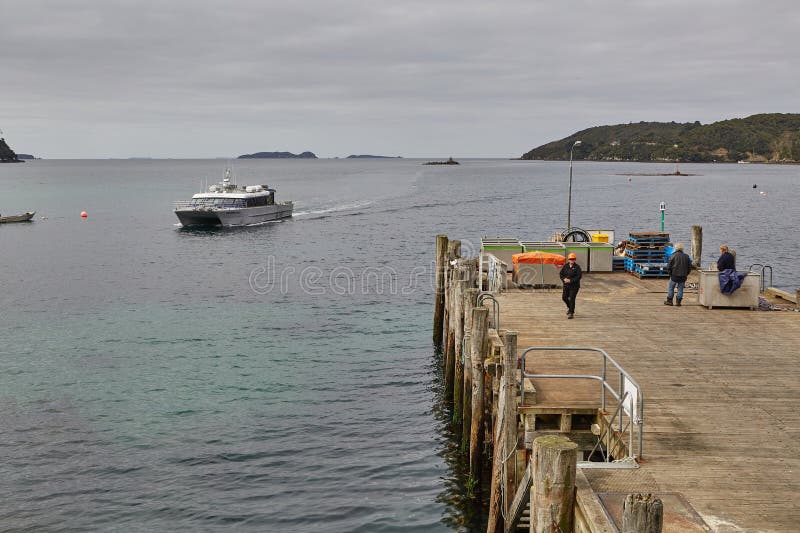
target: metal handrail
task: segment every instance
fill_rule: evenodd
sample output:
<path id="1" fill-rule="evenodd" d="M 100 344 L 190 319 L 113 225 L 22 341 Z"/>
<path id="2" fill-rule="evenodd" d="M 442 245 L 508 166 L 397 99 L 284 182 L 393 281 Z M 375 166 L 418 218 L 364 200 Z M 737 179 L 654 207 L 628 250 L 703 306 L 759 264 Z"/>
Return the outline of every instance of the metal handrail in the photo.
<path id="1" fill-rule="evenodd" d="M 767 265 L 759 263 L 751 264 L 748 270 L 752 272 L 758 272 L 760 275 L 760 292 L 765 292 L 766 288 L 773 286 L 773 269 L 771 265 Z M 769 279 L 769 285 L 767 285 L 765 277 L 765 269 L 769 269 L 770 278 Z M 760 270 L 754 270 L 754 267 L 760 267 Z"/>
<path id="2" fill-rule="evenodd" d="M 560 379 L 585 379 L 601 381 L 601 409 L 606 410 L 606 393 L 610 393 L 617 401 L 617 411 L 621 406 L 630 418 L 631 423 L 637 426 L 638 438 L 638 454 L 634 456 L 642 458 L 643 438 L 643 416 L 644 400 L 641 388 L 635 380 L 610 356 L 603 349 L 587 347 L 529 347 L 523 351 L 520 357 L 521 371 L 521 381 L 526 378 L 537 379 L 551 378 Z M 599 353 L 602 359 L 601 375 L 569 374 L 529 374 L 525 372 L 526 366 L 525 361 L 527 353 L 536 351 L 587 351 Z M 608 362 L 615 367 L 618 373 L 618 383 L 619 393 L 608 381 Z M 520 384 L 522 406 L 525 405 L 525 394 L 524 383 Z M 619 422 L 619 431 L 623 431 L 623 422 L 621 416 Z M 629 399 L 629 405 L 622 403 Z"/>
<path id="3" fill-rule="evenodd" d="M 630 418 L 623 430 L 622 425 L 622 415 L 620 414 L 624 409 L 624 402 L 630 395 L 630 393 L 626 392 L 621 399 L 608 422 L 607 426 L 602 434 L 598 435 L 598 441 L 593 447 L 588 456 L 589 460 L 598 448 L 599 448 L 606 463 L 608 463 L 610 458 L 610 448 L 603 453 L 602 443 L 613 427 L 614 422 L 617 416 L 620 416 L 620 434 L 624 434 L 627 430 L 631 423 Z M 632 449 L 632 432 L 629 432 L 629 449 Z"/>
<path id="4" fill-rule="evenodd" d="M 173 202 L 174 209 L 210 209 L 214 210 L 225 209 L 240 209 L 246 207 L 244 200 L 238 199 L 233 199 L 215 203 L 211 202 L 201 202 L 190 200 L 182 200 Z"/>
<path id="5" fill-rule="evenodd" d="M 487 287 L 488 291 L 483 292 L 499 292 L 502 288 L 502 281 L 499 287 L 495 287 L 494 280 L 499 276 L 497 275 L 506 276 L 506 264 L 491 253 L 480 251 L 478 258 L 479 273 L 478 276 L 478 286 L 482 291 L 483 275 L 483 261 L 485 256 L 489 269 L 487 272 Z"/>
<path id="6" fill-rule="evenodd" d="M 476 299 L 476 306 L 481 307 L 485 300 L 490 300 L 493 306 L 493 314 L 494 318 L 493 322 L 493 326 L 495 330 L 499 331 L 500 327 L 499 319 L 500 309 L 500 304 L 492 294 L 487 292 L 479 293 Z"/>

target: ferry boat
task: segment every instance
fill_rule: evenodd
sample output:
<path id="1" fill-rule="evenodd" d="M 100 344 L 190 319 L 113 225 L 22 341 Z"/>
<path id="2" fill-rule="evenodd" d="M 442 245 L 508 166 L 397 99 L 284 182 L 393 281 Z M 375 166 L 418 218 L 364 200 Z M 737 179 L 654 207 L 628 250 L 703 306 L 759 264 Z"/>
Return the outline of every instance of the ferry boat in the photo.
<path id="1" fill-rule="evenodd" d="M 223 181 L 210 186 L 207 192 L 195 194 L 191 200 L 175 202 L 174 209 L 176 215 L 183 226 L 247 226 L 292 217 L 293 205 L 292 201 L 275 202 L 275 190 L 265 185 L 240 186 L 232 182 L 230 169 L 227 169 Z"/>

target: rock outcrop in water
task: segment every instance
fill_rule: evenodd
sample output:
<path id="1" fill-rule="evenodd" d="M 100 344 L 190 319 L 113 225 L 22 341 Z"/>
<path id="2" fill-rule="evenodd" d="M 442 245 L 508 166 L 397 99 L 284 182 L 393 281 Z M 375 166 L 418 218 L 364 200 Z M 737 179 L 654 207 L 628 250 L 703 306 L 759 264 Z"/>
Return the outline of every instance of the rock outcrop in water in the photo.
<path id="1" fill-rule="evenodd" d="M 422 164 L 425 165 L 459 165 L 460 163 L 456 161 L 451 157 L 447 159 L 449 160 L 443 161 L 430 161 Z"/>
<path id="2" fill-rule="evenodd" d="M 15 152 L 9 147 L 4 138 L 0 138 L 0 162 L 5 163 L 13 163 L 24 162 L 24 160 L 19 158 Z"/>
<path id="3" fill-rule="evenodd" d="M 306 151 L 299 154 L 295 154 L 290 152 L 259 152 L 251 154 L 247 154 L 238 156 L 238 159 L 317 159 L 317 156 L 313 153 L 309 151 Z"/>
<path id="4" fill-rule="evenodd" d="M 351 155 L 347 156 L 347 159 L 376 159 L 397 158 L 403 158 L 400 156 L 395 156 L 375 155 L 364 154 L 360 155 Z"/>

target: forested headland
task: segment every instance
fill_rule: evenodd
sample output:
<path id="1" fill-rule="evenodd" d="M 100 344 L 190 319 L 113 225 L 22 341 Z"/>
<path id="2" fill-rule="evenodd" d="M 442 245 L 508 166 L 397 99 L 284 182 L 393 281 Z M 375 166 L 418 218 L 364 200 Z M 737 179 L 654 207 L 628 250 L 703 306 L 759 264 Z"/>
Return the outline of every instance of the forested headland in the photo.
<path id="1" fill-rule="evenodd" d="M 685 123 L 644 122 L 592 127 L 575 133 L 565 138 L 537 147 L 522 155 L 521 159 L 552 160 L 569 160 L 571 147 L 574 160 L 619 161 L 742 162 L 800 163 L 800 114 L 773 113 L 755 115 L 745 118 L 726 120 L 704 125 L 699 122 Z"/>

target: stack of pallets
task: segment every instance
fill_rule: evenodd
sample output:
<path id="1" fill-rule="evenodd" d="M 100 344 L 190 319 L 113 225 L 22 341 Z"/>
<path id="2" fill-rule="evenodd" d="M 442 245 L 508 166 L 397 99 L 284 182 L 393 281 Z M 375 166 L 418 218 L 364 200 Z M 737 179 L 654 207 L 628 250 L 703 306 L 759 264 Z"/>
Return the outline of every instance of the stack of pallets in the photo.
<path id="1" fill-rule="evenodd" d="M 668 276 L 665 247 L 670 244 L 668 233 L 650 232 L 631 232 L 628 237 L 625 252 L 625 270 L 641 278 L 663 278 Z"/>

